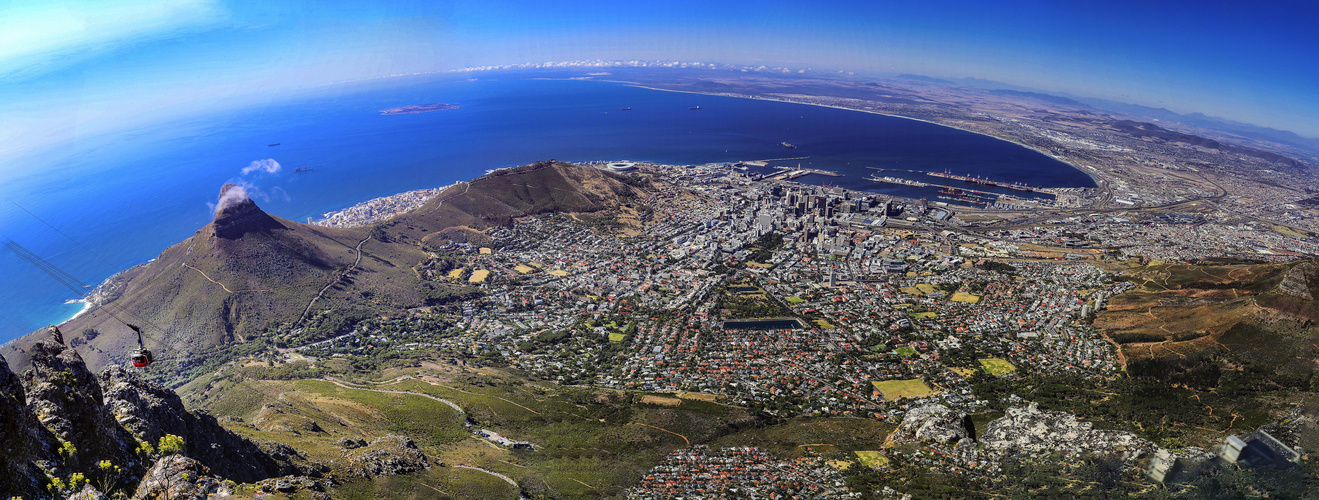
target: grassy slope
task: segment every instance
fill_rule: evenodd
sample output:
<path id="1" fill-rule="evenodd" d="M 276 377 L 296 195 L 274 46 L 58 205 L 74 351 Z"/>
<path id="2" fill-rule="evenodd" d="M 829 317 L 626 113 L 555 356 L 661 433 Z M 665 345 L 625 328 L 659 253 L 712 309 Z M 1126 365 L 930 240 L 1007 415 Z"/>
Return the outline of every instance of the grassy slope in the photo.
<path id="1" fill-rule="evenodd" d="M 712 402 L 684 399 L 678 407 L 643 403 L 644 394 L 557 385 L 525 380 L 521 373 L 486 368 L 478 369 L 428 362 L 422 366 L 357 376 L 377 378 L 382 384 L 360 379 L 359 387 L 422 393 L 446 399 L 462 406 L 478 428 L 488 428 L 515 440 L 528 440 L 538 447 L 533 451 L 516 451 L 498 447 L 472 436 L 460 424 L 462 418 L 447 406 L 422 397 L 345 389 L 322 381 L 251 380 L 236 369 L 220 376 L 205 377 L 184 388 L 189 398 L 219 417 L 237 417 L 243 421 L 228 424 L 244 435 L 286 442 L 327 463 L 344 455 L 333 443 L 347 436 L 377 437 L 391 431 L 412 437 L 423 451 L 450 466 L 404 477 L 345 485 L 336 492 L 336 498 L 373 498 L 388 490 L 387 498 L 417 498 L 441 491 L 450 498 L 513 498 L 511 486 L 451 467 L 457 464 L 475 465 L 510 476 L 529 492 L 569 498 L 618 498 L 669 451 L 704 442 L 717 446 L 763 446 L 782 458 L 800 457 L 811 444 L 816 452 L 847 459 L 854 450 L 876 450 L 893 426 L 867 419 L 822 419 L 796 420 L 768 427 L 741 409 Z M 265 404 L 277 404 L 283 413 L 262 412 Z"/>

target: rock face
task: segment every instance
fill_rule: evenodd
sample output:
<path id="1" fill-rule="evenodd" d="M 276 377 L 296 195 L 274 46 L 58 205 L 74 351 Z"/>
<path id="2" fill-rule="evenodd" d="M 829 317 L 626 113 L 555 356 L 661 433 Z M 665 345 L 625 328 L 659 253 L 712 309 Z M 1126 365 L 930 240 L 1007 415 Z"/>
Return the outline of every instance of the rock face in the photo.
<path id="1" fill-rule="evenodd" d="M 44 487 L 46 471 L 64 478 L 75 472 L 93 475 L 100 461 L 107 460 L 124 470 L 123 478 L 139 477 L 148 469 L 135 452 L 141 439 L 155 445 L 164 434 L 182 436 L 185 442 L 184 459 L 218 475 L 242 481 L 253 481 L 286 474 L 316 474 L 325 467 L 314 463 L 300 468 L 292 464 L 299 454 L 287 446 L 254 443 L 223 428 L 211 416 L 188 413 L 176 394 L 118 366 L 107 369 L 100 378 L 90 372 L 77 352 L 63 345 L 57 328 L 51 327 L 47 336 L 32 347 L 30 367 L 20 378 L 10 370 L 7 362 L 0 357 L 0 441 L 0 494 L 31 499 L 50 498 Z M 84 498 L 95 498 L 94 492 L 84 491 Z"/>
<path id="2" fill-rule="evenodd" d="M 72 444 L 77 452 L 61 454 L 65 465 L 74 470 L 83 470 L 102 460 L 110 460 L 117 464 L 131 464 L 136 461 L 131 451 L 137 446 L 133 437 L 117 424 L 105 405 L 103 392 L 96 376 L 89 371 L 78 353 L 58 342 L 57 328 L 51 327 L 51 338 L 41 340 L 31 350 L 31 367 L 23 375 L 22 382 L 27 396 L 28 410 L 60 441 Z"/>
<path id="3" fill-rule="evenodd" d="M 403 436 L 390 434 L 373 441 L 368 445 L 348 454 L 349 459 L 355 465 L 354 470 L 362 477 L 371 477 L 387 475 L 404 474 L 424 469 L 429 468 L 429 463 L 426 456 L 420 451 L 412 440 Z"/>
<path id="4" fill-rule="evenodd" d="M 1004 456 L 1018 455 L 1043 456 L 1054 454 L 1081 454 L 1114 455 L 1126 459 L 1153 452 L 1157 447 L 1152 443 L 1128 432 L 1111 430 L 1094 430 L 1091 423 L 1079 421 L 1069 413 L 1040 410 L 1034 402 L 1027 407 L 1008 408 L 1005 417 L 992 421 L 987 425 L 980 442 L 986 449 Z"/>
<path id="5" fill-rule="evenodd" d="M 132 498 L 137 499 L 149 499 L 162 498 L 182 500 L 204 500 L 208 498 L 228 498 L 232 493 L 222 481 L 211 475 L 209 470 L 198 461 L 179 455 L 169 455 L 158 460 L 145 474 Z"/>
<path id="6" fill-rule="evenodd" d="M 245 189 L 241 186 L 233 184 L 225 184 L 222 188 L 217 203 L 217 207 L 213 224 L 215 235 L 225 239 L 235 239 L 248 232 L 265 231 L 284 227 L 281 223 L 261 210 L 248 196 Z"/>
<path id="7" fill-rule="evenodd" d="M 892 444 L 929 442 L 942 443 L 959 440 L 971 437 L 963 421 L 965 414 L 953 411 L 941 404 L 930 404 L 908 411 L 899 427 L 888 437 L 888 442 Z"/>
<path id="8" fill-rule="evenodd" d="M 284 461 L 277 461 L 257 444 L 224 428 L 211 415 L 188 413 L 177 394 L 119 366 L 113 366 L 103 371 L 100 378 L 106 397 L 106 404 L 113 409 L 114 416 L 124 428 L 154 444 L 167 433 L 182 437 L 186 447 L 185 454 L 199 461 L 219 476 L 242 482 L 251 482 L 270 477 L 294 474 L 315 474 L 315 470 L 302 470 Z"/>
<path id="9" fill-rule="evenodd" d="M 1298 264 L 1287 270 L 1277 288 L 1278 292 L 1287 295 L 1303 300 L 1309 301 L 1314 299 L 1310 284 L 1315 281 L 1315 277 L 1319 275 L 1319 264 L 1311 261 Z"/>
<path id="10" fill-rule="evenodd" d="M 34 414 L 28 410 L 26 393 L 18 376 L 13 373 L 4 359 L 0 357 L 0 437 L 0 451 L 3 455 L 0 465 L 0 492 L 26 498 L 42 498 L 45 493 L 41 488 L 38 479 L 44 476 L 37 466 L 39 460 L 43 466 L 53 469 L 58 465 L 45 459 L 55 456 L 55 437 L 38 422 Z"/>

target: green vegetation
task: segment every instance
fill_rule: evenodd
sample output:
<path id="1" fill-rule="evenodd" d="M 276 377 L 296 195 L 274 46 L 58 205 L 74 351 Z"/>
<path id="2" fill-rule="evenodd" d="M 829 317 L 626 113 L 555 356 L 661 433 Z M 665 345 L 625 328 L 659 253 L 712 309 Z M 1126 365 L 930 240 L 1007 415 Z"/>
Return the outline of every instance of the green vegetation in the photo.
<path id="1" fill-rule="evenodd" d="M 369 481 L 359 481 L 346 484 L 337 489 L 335 497 L 352 499 L 421 500 L 440 498 L 471 499 L 518 499 L 518 491 L 506 482 L 492 475 L 472 469 L 453 467 L 433 467 L 432 469 L 413 474 L 393 476 L 381 476 Z"/>
<path id="2" fill-rule="evenodd" d="M 769 261 L 773 255 L 773 251 L 782 245 L 783 241 L 783 235 L 776 232 L 771 232 L 761 236 L 757 241 L 747 247 L 749 254 L 746 260 L 764 263 Z"/>
<path id="3" fill-rule="evenodd" d="M 991 271 L 994 271 L 1007 274 L 1013 274 L 1017 271 L 1016 267 L 1003 262 L 991 261 L 985 261 L 984 263 L 976 266 L 978 268 Z"/>
<path id="4" fill-rule="evenodd" d="M 1057 376 L 1021 375 L 1016 379 L 1004 379 L 981 374 L 970 377 L 976 393 L 989 402 L 991 410 L 1002 411 L 1010 404 L 1000 401 L 1014 393 L 1027 400 L 1038 402 L 1042 409 L 1072 412 L 1079 418 L 1096 422 L 1096 427 L 1120 429 L 1137 433 L 1165 447 L 1185 446 L 1202 435 L 1208 436 L 1204 445 L 1221 440 L 1223 433 L 1254 429 L 1270 421 L 1269 412 L 1281 405 L 1276 389 L 1267 388 L 1268 381 L 1258 379 L 1251 373 L 1231 372 L 1216 391 L 1200 391 L 1141 378 L 1093 379 Z"/>
<path id="5" fill-rule="evenodd" d="M 862 451 L 855 451 L 854 453 L 862 465 L 873 468 L 877 468 L 885 466 L 889 463 L 887 458 L 879 451 L 866 450 Z"/>
<path id="6" fill-rule="evenodd" d="M 1000 376 L 1014 373 L 1016 369 L 1014 366 L 1005 360 L 997 358 L 988 358 L 978 360 L 983 370 L 988 374 L 992 376 Z"/>
<path id="7" fill-rule="evenodd" d="M 252 366 L 188 386 L 194 391 L 210 388 L 201 405 L 215 415 L 235 417 L 255 424 L 256 428 L 240 425 L 232 429 L 248 436 L 288 443 L 324 462 L 343 455 L 334 443 L 342 436 L 364 436 L 368 441 L 390 431 L 415 438 L 421 450 L 448 464 L 470 464 L 513 477 L 530 496 L 615 497 L 636 483 L 643 473 L 670 451 L 694 443 L 704 443 L 760 429 L 760 421 L 745 410 L 699 399 L 682 399 L 677 407 L 640 402 L 647 395 L 528 382 L 524 374 L 443 364 L 445 383 L 398 378 L 400 374 L 434 374 L 435 368 L 399 367 L 365 373 L 353 373 L 353 362 L 318 363 L 317 367 L 336 377 L 368 375 L 384 383 L 357 382 L 352 390 L 319 380 L 253 380 L 245 377 L 283 369 L 279 366 Z M 514 498 L 518 492 L 492 475 L 450 466 L 420 473 L 345 485 L 334 492 L 335 498 L 434 498 L 436 489 L 453 498 Z M 513 439 L 531 441 L 536 447 L 535 451 L 497 449 L 471 435 L 462 423 L 465 416 L 477 428 L 490 428 Z M 450 401 L 466 409 L 464 416 L 443 403 L 416 395 L 375 392 L 370 389 L 421 393 Z M 880 423 L 847 418 L 848 425 L 872 425 Z M 278 413 L 262 409 L 275 403 Z"/>
<path id="8" fill-rule="evenodd" d="M 761 286 L 753 282 L 742 282 L 740 283 L 728 283 L 718 289 L 715 293 L 715 309 L 728 310 L 725 319 L 779 317 L 794 317 L 793 311 L 779 301 L 767 295 Z"/>
<path id="9" fill-rule="evenodd" d="M 879 391 L 886 400 L 892 401 L 908 397 L 922 397 L 933 393 L 934 392 L 925 382 L 920 379 L 911 379 L 909 380 L 888 380 L 871 382 L 875 389 Z"/>

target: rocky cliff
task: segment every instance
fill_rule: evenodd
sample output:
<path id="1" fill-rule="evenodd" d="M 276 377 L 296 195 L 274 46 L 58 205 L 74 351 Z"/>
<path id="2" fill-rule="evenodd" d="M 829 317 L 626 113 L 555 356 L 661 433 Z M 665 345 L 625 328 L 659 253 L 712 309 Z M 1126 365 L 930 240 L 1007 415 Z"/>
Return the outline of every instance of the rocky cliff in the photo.
<path id="1" fill-rule="evenodd" d="M 1008 408 L 1005 417 L 989 422 L 979 442 L 989 451 L 1005 456 L 1013 455 L 1042 457 L 1053 454 L 1072 455 L 1115 455 L 1125 459 L 1152 453 L 1157 447 L 1152 443 L 1134 434 L 1122 431 L 1093 429 L 1093 423 L 1078 420 L 1073 414 L 1063 412 L 1040 410 L 1034 402 L 1028 406 Z"/>
<path id="2" fill-rule="evenodd" d="M 318 474 L 319 466 L 293 466 L 289 449 L 276 445 L 256 443 L 222 428 L 212 417 L 187 412 L 176 394 L 118 366 L 109 368 L 99 376 L 90 372 L 78 352 L 64 345 L 59 329 L 50 326 L 46 337 L 30 348 L 31 366 L 20 377 L 11 371 L 7 362 L 0 358 L 0 429 L 6 438 L 0 441 L 0 497 L 46 498 L 70 493 L 81 486 L 75 478 L 80 476 L 102 488 L 127 490 L 140 480 L 157 459 L 179 461 L 173 455 L 162 457 L 141 448 L 142 443 L 158 444 L 161 437 L 172 434 L 183 438 L 184 446 L 180 454 L 219 477 L 247 482 L 288 474 Z"/>

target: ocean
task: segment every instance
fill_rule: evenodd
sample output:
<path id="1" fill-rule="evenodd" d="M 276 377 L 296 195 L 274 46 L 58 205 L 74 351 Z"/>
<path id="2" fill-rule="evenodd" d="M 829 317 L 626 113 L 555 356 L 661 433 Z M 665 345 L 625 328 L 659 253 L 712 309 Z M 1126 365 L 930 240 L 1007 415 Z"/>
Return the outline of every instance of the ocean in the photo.
<path id="1" fill-rule="evenodd" d="M 573 80 L 500 79 L 445 80 L 417 77 L 323 90 L 312 96 L 230 110 L 88 138 L 10 162 L 0 181 L 0 236 L 22 245 L 91 288 L 115 273 L 152 259 L 168 246 L 186 238 L 209 222 L 221 184 L 242 183 L 265 212 L 298 222 L 372 198 L 474 178 L 492 169 L 551 159 L 566 161 L 613 160 L 650 161 L 674 165 L 803 157 L 771 164 L 834 170 L 843 177 L 809 175 L 797 181 L 934 200 L 938 191 L 864 180 L 882 167 L 887 175 L 930 181 L 932 177 L 893 170 L 942 171 L 1040 187 L 1094 187 L 1089 176 L 1057 160 L 1005 141 L 914 120 L 817 106 L 651 90 L 617 83 Z M 60 323 L 81 310 L 77 294 L 6 249 L 0 255 L 0 343 L 53 323 Z M 425 103 L 457 104 L 459 109 L 384 116 L 379 110 Z M 258 168 L 268 159 L 280 164 L 277 172 Z"/>

